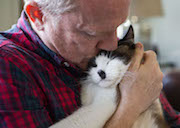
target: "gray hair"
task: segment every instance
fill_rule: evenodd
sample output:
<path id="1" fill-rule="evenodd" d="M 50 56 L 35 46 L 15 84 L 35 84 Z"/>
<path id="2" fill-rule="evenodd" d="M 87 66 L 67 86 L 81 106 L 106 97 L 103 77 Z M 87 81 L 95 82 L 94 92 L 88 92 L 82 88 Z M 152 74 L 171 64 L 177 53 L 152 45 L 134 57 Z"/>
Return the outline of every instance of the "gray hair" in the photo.
<path id="1" fill-rule="evenodd" d="M 38 5 L 43 13 L 46 15 L 50 14 L 53 15 L 58 16 L 60 14 L 70 11 L 76 7 L 75 0 L 24 0 L 25 4 L 28 2 L 33 1 L 35 1 Z"/>

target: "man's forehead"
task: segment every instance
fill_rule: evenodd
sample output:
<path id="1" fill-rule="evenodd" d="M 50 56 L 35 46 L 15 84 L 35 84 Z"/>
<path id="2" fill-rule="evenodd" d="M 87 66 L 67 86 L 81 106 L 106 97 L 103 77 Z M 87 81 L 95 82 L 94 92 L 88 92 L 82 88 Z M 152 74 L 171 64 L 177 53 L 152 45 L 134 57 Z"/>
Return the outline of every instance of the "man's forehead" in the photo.
<path id="1" fill-rule="evenodd" d="M 111 20 L 119 18 L 119 20 L 122 19 L 123 21 L 125 17 L 125 20 L 128 14 L 129 0 L 91 0 L 91 2 L 88 1 L 90 0 L 81 0 L 79 1 L 80 6 L 80 10 L 82 14 L 84 19 L 82 20 L 89 22 L 103 22 L 100 20 L 113 19 Z"/>
<path id="2" fill-rule="evenodd" d="M 87 0 L 80 0 L 80 10 L 82 14 L 82 17 L 83 23 L 88 24 L 91 29 L 101 29 L 101 30 L 103 29 L 104 26 L 102 25 L 107 25 L 106 28 L 107 29 L 109 30 L 115 28 L 116 27 L 120 24 L 124 22 L 126 20 L 128 13 L 128 9 L 129 5 L 128 1 L 130 0 L 91 0 L 91 2 L 90 2 Z M 103 28 L 100 28 L 96 28 L 98 26 Z M 109 29 L 108 28 L 109 26 Z"/>

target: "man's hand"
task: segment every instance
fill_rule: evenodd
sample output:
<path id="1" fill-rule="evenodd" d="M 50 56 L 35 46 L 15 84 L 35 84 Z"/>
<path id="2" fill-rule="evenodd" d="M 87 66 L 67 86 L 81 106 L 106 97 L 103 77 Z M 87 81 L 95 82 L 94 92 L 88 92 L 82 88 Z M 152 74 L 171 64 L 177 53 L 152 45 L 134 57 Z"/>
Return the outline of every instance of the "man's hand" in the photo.
<path id="1" fill-rule="evenodd" d="M 162 87 L 162 84 L 163 74 L 160 69 L 159 65 L 157 61 L 156 54 L 152 51 L 147 51 L 145 52 L 144 53 L 142 44 L 139 43 L 135 46 L 137 46 L 134 58 L 133 59 L 129 69 L 130 75 L 126 75 L 123 79 L 120 85 L 121 96 L 121 101 L 120 105 L 123 104 L 127 104 L 127 106 L 131 105 L 131 106 L 136 108 L 136 111 L 140 113 L 147 109 L 152 103 L 156 99 L 159 97 Z M 143 62 L 142 60 L 143 57 Z"/>
<path id="2" fill-rule="evenodd" d="M 118 128 L 130 128 L 138 116 L 150 106 L 159 96 L 162 88 L 162 84 L 163 74 L 160 69 L 159 65 L 157 61 L 156 54 L 152 51 L 148 51 L 144 52 L 143 46 L 141 43 L 137 43 L 136 46 L 136 50 L 130 66 L 127 75 L 125 75 L 119 86 L 121 94 L 121 97 L 120 102 L 116 111 L 112 117 L 107 123 L 105 127 Z"/>

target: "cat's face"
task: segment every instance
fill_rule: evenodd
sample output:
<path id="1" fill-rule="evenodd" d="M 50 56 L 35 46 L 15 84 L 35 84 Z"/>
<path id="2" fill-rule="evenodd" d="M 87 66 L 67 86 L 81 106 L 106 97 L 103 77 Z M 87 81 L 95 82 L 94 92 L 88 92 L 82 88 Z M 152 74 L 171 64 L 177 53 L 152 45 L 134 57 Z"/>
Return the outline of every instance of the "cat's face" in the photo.
<path id="1" fill-rule="evenodd" d="M 109 88 L 117 87 L 115 86 L 119 83 L 126 72 L 130 64 L 131 58 L 133 57 L 135 49 L 134 38 L 133 28 L 131 25 L 127 33 L 124 38 L 118 41 L 118 48 L 114 51 L 109 52 L 107 51 L 102 51 L 94 58 L 89 61 L 88 68 L 89 69 L 87 73 L 86 79 L 87 81 L 85 82 L 93 83 L 94 85 L 106 88 L 111 87 Z"/>
<path id="2" fill-rule="evenodd" d="M 117 57 L 112 54 L 112 52 L 108 52 L 111 54 L 102 53 L 100 54 L 90 61 L 89 66 L 88 76 L 88 80 L 94 84 L 95 85 L 106 88 L 110 87 L 111 88 L 116 87 L 116 86 L 120 81 L 127 70 L 129 65 L 125 65 L 122 59 L 122 58 Z"/>

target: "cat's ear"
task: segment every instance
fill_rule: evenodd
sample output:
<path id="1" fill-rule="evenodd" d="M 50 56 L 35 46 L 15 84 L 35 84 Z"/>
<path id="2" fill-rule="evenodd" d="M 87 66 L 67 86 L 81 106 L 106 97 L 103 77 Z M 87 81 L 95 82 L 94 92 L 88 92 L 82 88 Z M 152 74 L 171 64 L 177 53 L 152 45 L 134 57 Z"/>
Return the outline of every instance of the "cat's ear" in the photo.
<path id="1" fill-rule="evenodd" d="M 122 39 L 118 41 L 118 45 L 126 43 L 134 43 L 134 32 L 133 27 L 131 24 L 126 34 L 123 39 Z"/>
<path id="2" fill-rule="evenodd" d="M 115 51 L 122 55 L 126 56 L 125 59 L 126 57 L 126 62 L 124 63 L 129 63 L 130 60 L 134 54 L 135 49 L 134 38 L 134 33 L 132 25 L 131 25 L 128 30 L 128 31 L 124 37 L 124 38 L 118 41 L 118 47 Z"/>
<path id="3" fill-rule="evenodd" d="M 132 39 L 134 40 L 134 31 L 132 26 L 131 24 L 126 34 L 123 39 L 125 40 Z"/>

